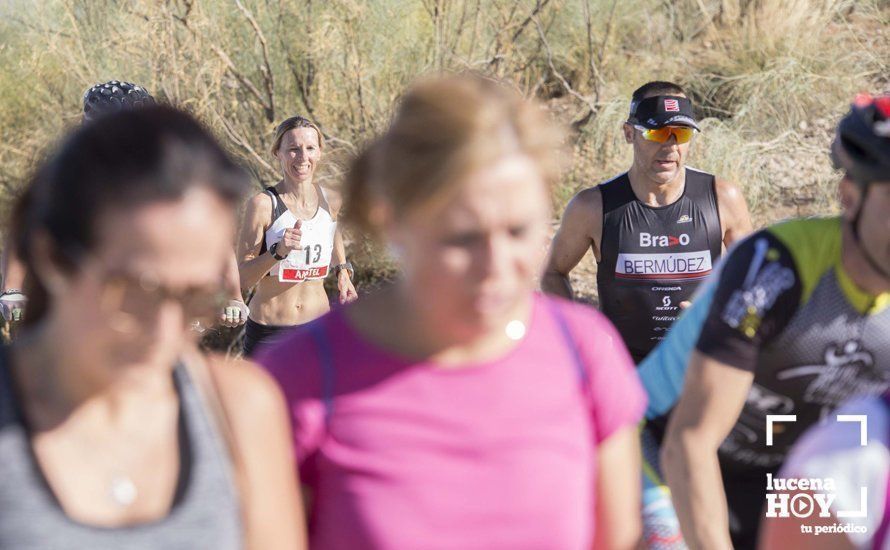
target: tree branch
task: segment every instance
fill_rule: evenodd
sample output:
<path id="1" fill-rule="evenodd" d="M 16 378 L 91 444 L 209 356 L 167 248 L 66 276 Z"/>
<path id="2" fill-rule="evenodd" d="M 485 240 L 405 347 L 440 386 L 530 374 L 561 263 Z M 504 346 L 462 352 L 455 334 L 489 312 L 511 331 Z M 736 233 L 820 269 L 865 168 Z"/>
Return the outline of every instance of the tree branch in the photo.
<path id="1" fill-rule="evenodd" d="M 236 5 L 248 21 L 253 29 L 260 43 L 262 52 L 263 62 L 261 69 L 263 77 L 267 100 L 266 107 L 266 117 L 268 122 L 274 122 L 275 118 L 274 99 L 274 78 L 269 59 L 267 41 L 259 25 L 251 12 L 244 7 L 240 0 L 235 0 Z"/>
<path id="2" fill-rule="evenodd" d="M 209 47 L 221 60 L 225 66 L 228 73 L 231 74 L 246 91 L 255 98 L 266 113 L 267 117 L 272 110 L 271 106 L 267 104 L 263 95 L 252 81 L 242 74 L 228 55 L 216 44 L 210 42 Z M 189 1 L 185 2 L 187 8 L 185 16 L 171 15 L 178 21 L 191 33 L 194 38 L 199 40 L 203 38 L 192 25 L 189 24 L 188 16 L 191 12 L 192 2 Z"/>
<path id="3" fill-rule="evenodd" d="M 537 15 L 549 4 L 550 0 L 538 0 L 535 7 L 531 13 L 520 25 L 511 38 L 510 43 L 513 44 L 521 35 L 529 24 L 533 21 L 537 23 Z"/>
<path id="4" fill-rule="evenodd" d="M 278 171 L 273 167 L 260 155 L 256 151 L 247 140 L 240 136 L 223 116 L 214 108 L 210 106 L 210 110 L 221 124 L 225 132 L 231 141 L 241 148 L 272 176 L 272 179 L 279 177 Z"/>
<path id="5" fill-rule="evenodd" d="M 598 106 L 593 100 L 577 92 L 569 83 L 555 66 L 553 58 L 552 50 L 547 40 L 543 29 L 536 16 L 533 20 L 539 35 L 540 40 L 544 47 L 546 53 L 548 64 L 550 70 L 560 83 L 566 92 L 583 103 L 588 107 L 588 114 L 584 117 L 572 122 L 573 129 L 577 130 L 598 111 Z"/>

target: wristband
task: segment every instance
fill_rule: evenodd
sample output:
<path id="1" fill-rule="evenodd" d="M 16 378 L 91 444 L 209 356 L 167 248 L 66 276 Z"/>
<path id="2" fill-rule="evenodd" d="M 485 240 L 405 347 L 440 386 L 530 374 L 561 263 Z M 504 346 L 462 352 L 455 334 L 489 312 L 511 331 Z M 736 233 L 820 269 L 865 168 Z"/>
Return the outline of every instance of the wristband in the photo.
<path id="1" fill-rule="evenodd" d="M 339 264 L 333 267 L 335 276 L 339 276 L 340 272 L 344 269 L 348 271 L 350 279 L 354 276 L 354 269 L 352 264 L 348 260 L 344 263 Z"/>
<path id="2" fill-rule="evenodd" d="M 277 243 L 273 243 L 269 249 L 270 252 L 273 257 L 274 258 L 279 261 L 285 260 L 288 256 L 279 256 L 277 252 L 277 249 L 279 242 L 275 242 Z"/>

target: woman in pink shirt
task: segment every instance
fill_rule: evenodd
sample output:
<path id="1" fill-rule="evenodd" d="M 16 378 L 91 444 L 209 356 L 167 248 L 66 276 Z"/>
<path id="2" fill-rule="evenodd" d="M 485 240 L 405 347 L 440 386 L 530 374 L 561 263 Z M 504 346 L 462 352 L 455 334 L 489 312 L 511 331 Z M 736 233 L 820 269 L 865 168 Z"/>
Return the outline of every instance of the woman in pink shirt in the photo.
<path id="1" fill-rule="evenodd" d="M 474 76 L 448 76 L 420 81 L 403 97 L 390 128 L 357 159 L 348 179 L 346 212 L 355 226 L 378 237 L 398 260 L 401 270 L 398 281 L 299 329 L 260 358 L 282 385 L 291 410 L 300 475 L 310 498 L 310 536 L 312 549 L 536 549 L 633 548 L 640 536 L 639 455 L 635 425 L 641 418 L 646 400 L 627 352 L 612 325 L 592 309 L 535 294 L 535 282 L 545 254 L 551 210 L 549 186 L 557 177 L 555 148 L 561 139 L 538 106 L 526 102 L 502 85 Z"/>

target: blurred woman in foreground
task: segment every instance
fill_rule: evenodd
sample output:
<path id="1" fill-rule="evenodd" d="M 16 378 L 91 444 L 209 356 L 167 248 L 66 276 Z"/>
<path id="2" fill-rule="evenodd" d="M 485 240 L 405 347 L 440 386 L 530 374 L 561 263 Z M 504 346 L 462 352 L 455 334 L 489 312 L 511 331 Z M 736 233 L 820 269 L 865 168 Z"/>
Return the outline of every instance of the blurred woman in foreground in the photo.
<path id="1" fill-rule="evenodd" d="M 108 114 L 130 109 L 136 109 L 157 104 L 155 100 L 146 89 L 138 85 L 117 80 L 113 80 L 94 85 L 85 92 L 83 98 L 83 122 L 88 123 Z M 7 233 L 0 256 L 0 279 L 2 279 L 2 293 L 0 293 L 0 313 L 8 323 L 19 323 L 24 316 L 27 297 L 22 291 L 26 275 L 24 267 L 16 254 L 13 237 Z M 218 320 L 223 326 L 236 327 L 244 323 L 248 316 L 248 309 L 242 300 L 240 288 L 237 261 L 233 251 L 225 281 L 229 298 L 223 305 Z"/>
<path id="2" fill-rule="evenodd" d="M 208 133 L 189 116 L 169 108 L 155 106 L 112 114 L 74 131 L 39 170 L 13 218 L 17 252 L 29 273 L 29 312 L 20 336 L 11 348 L 0 351 L 0 548 L 117 548 L 302 548 L 300 503 L 295 490 L 285 408 L 274 382 L 258 369 L 245 363 L 224 364 L 197 354 L 193 322 L 211 324 L 218 315 L 235 227 L 234 207 L 246 188 L 245 177 Z"/>
<path id="3" fill-rule="evenodd" d="M 394 284 L 301 328 L 260 357 L 282 386 L 291 410 L 300 472 L 311 498 L 310 546 L 314 548 L 589 549 L 596 535 L 597 548 L 633 548 L 640 534 L 637 422 L 643 413 L 644 397 L 626 349 L 610 323 L 592 309 L 534 294 L 535 280 L 544 256 L 550 212 L 549 185 L 557 178 L 554 154 L 560 139 L 541 110 L 496 83 L 472 76 L 451 76 L 422 81 L 406 93 L 387 132 L 367 148 L 348 177 L 346 212 L 361 230 L 379 236 L 400 262 L 402 274 Z"/>

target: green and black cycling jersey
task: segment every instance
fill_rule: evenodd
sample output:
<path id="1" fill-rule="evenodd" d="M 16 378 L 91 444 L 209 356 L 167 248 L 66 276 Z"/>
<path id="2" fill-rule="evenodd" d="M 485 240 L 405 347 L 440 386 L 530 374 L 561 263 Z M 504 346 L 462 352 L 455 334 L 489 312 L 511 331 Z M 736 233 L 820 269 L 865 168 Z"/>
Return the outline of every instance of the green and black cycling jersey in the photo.
<path id="1" fill-rule="evenodd" d="M 851 280 L 841 265 L 841 222 L 839 218 L 812 218 L 784 222 L 756 233 L 735 247 L 719 268 L 715 280 L 711 281 L 673 328 L 667 339 L 640 365 L 640 374 L 651 398 L 648 416 L 654 419 L 666 414 L 678 399 L 688 359 L 693 346 L 702 353 L 725 364 L 752 372 L 754 379 L 741 415 L 719 451 L 723 469 L 776 468 L 782 463 L 790 447 L 804 431 L 852 395 L 879 394 L 890 386 L 890 292 L 875 296 L 863 292 Z M 766 446 L 766 415 L 796 415 L 796 421 L 775 425 L 772 446 Z"/>

